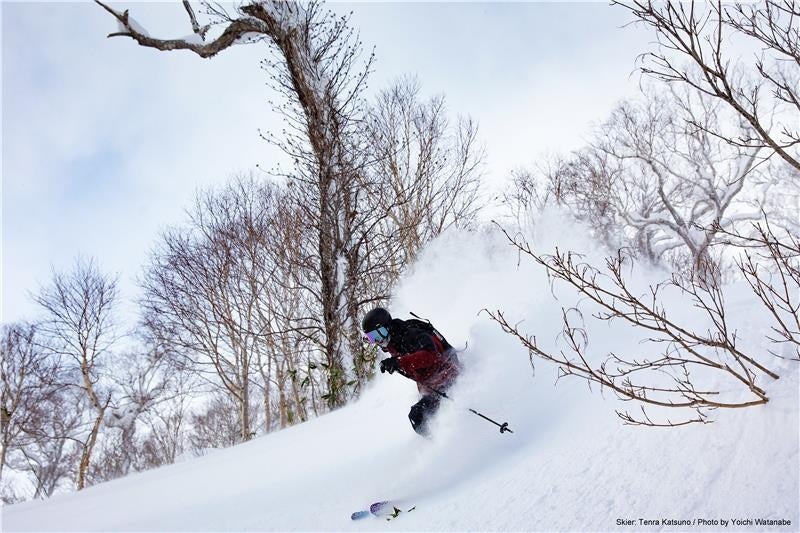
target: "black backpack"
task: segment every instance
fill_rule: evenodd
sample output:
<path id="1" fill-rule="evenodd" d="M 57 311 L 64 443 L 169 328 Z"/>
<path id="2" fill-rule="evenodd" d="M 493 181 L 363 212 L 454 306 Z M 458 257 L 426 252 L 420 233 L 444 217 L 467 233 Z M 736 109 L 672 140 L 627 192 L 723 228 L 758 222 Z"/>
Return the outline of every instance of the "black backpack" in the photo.
<path id="1" fill-rule="evenodd" d="M 432 334 L 442 343 L 444 350 L 452 349 L 452 347 L 445 338 L 433 325 L 428 319 L 423 320 L 412 312 L 411 315 L 418 318 L 415 318 L 404 320 L 407 326 L 417 328 Z"/>

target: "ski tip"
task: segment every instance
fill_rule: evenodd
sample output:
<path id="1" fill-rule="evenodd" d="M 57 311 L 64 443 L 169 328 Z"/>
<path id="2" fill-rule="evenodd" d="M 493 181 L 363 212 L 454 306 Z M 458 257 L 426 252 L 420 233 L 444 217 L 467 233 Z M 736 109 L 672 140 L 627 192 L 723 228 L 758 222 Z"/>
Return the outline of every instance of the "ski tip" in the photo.
<path id="1" fill-rule="evenodd" d="M 372 513 L 376 513 L 378 512 L 385 506 L 390 502 L 388 501 L 380 501 L 374 503 L 370 505 L 370 512 Z"/>
<path id="2" fill-rule="evenodd" d="M 351 520 L 359 520 L 368 517 L 371 513 L 372 512 L 364 510 L 360 510 L 362 511 L 357 511 L 351 514 Z"/>

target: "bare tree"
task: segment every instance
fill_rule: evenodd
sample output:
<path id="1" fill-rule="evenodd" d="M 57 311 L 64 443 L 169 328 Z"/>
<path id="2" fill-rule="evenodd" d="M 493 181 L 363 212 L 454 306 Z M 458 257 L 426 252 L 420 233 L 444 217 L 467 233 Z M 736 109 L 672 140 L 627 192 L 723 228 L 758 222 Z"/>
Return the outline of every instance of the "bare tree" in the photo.
<path id="1" fill-rule="evenodd" d="M 186 358 L 186 367 L 204 376 L 214 388 L 221 388 L 233 397 L 238 405 L 239 440 L 250 439 L 251 402 L 250 389 L 253 354 L 251 349 L 252 337 L 246 332 L 247 310 L 232 304 L 232 289 L 241 279 L 229 244 L 205 214 L 198 214 L 194 228 L 188 230 L 172 229 L 164 234 L 159 248 L 154 252 L 142 282 L 144 293 L 141 303 L 148 328 Z"/>
<path id="2" fill-rule="evenodd" d="M 74 466 L 80 454 L 81 432 L 86 407 L 82 397 L 75 397 L 73 385 L 77 374 L 43 346 L 41 334 L 35 324 L 18 323 L 4 326 L 0 346 L 0 375 L 2 379 L 2 404 L 1 409 L 2 463 L 0 467 L 0 479 L 7 481 L 9 469 L 26 475 L 33 485 L 33 498 L 49 497 L 62 483 L 75 477 Z M 25 498 L 22 493 L 14 494 L 9 483 L 3 483 L 3 500 L 9 503 Z"/>
<path id="3" fill-rule="evenodd" d="M 800 131 L 797 126 L 800 121 L 800 8 L 794 0 L 768 0 L 761 2 L 727 5 L 719 0 L 711 3 L 679 2 L 653 2 L 649 1 L 614 2 L 629 10 L 637 20 L 655 29 L 659 49 L 642 55 L 642 71 L 664 81 L 684 84 L 701 94 L 715 98 L 724 103 L 751 126 L 751 134 L 731 133 L 715 123 L 712 128 L 699 122 L 696 126 L 734 145 L 749 149 L 768 148 L 794 169 L 795 176 L 800 176 Z M 750 74 L 739 69 L 740 60 L 734 54 L 735 39 L 744 39 L 745 44 L 759 51 Z"/>
<path id="4" fill-rule="evenodd" d="M 278 108 L 289 126 L 279 137 L 273 134 L 265 135 L 266 139 L 279 147 L 293 159 L 295 167 L 283 176 L 288 184 L 287 196 L 304 239 L 296 243 L 297 252 L 291 258 L 294 272 L 306 274 L 300 282 L 306 290 L 305 302 L 308 306 L 307 338 L 324 357 L 320 365 L 326 377 L 325 390 L 320 396 L 330 408 L 339 407 L 356 394 L 372 374 L 371 355 L 364 349 L 358 325 L 365 304 L 388 296 L 387 283 L 380 275 L 387 270 L 383 262 L 372 255 L 377 241 L 386 239 L 376 229 L 386 214 L 375 205 L 366 171 L 369 160 L 368 144 L 364 132 L 366 109 L 363 93 L 372 62 L 372 55 L 362 60 L 360 45 L 346 18 L 335 19 L 331 14 L 322 15 L 319 4 L 311 3 L 303 10 L 303 22 L 298 28 L 304 54 L 315 58 L 307 75 L 319 81 L 313 91 L 303 87 L 296 78 L 291 57 L 284 54 L 285 64 L 272 63 L 273 85 L 286 103 Z"/>
<path id="5" fill-rule="evenodd" d="M 0 343 L 0 376 L 2 380 L 0 423 L 1 451 L 0 480 L 8 480 L 7 469 L 26 474 L 33 487 L 33 494 L 26 497 L 47 498 L 66 481 L 75 479 L 75 466 L 81 454 L 82 430 L 85 420 L 86 401 L 73 386 L 79 374 L 44 346 L 42 336 L 35 324 L 18 323 L 4 326 Z M 11 487 L 8 483 L 3 483 L 3 500 L 10 503 L 24 499 L 26 495 L 7 492 Z"/>
<path id="6" fill-rule="evenodd" d="M 18 445 L 23 435 L 24 427 L 35 413 L 37 398 L 46 388 L 46 370 L 42 368 L 47 359 L 34 340 L 36 332 L 35 326 L 26 324 L 15 324 L 3 327 L 0 339 L 0 379 L 2 386 L 0 393 L 0 446 L 0 478 L 1 480 L 9 449 Z"/>
<path id="7" fill-rule="evenodd" d="M 629 358 L 613 353 L 599 365 L 586 352 L 588 339 L 582 325 L 575 326 L 573 315 L 582 316 L 579 310 L 565 310 L 563 336 L 569 349 L 556 354 L 540 349 L 535 337 L 524 333 L 499 310 L 488 313 L 505 331 L 516 337 L 530 351 L 531 363 L 536 357 L 557 364 L 562 376 L 576 376 L 613 391 L 622 399 L 639 403 L 643 417 L 638 418 L 626 411 L 616 413 L 628 424 L 660 426 L 673 426 L 707 421 L 708 409 L 748 407 L 768 403 L 768 395 L 761 381 L 764 376 L 778 380 L 778 375 L 755 357 L 744 352 L 739 346 L 737 332 L 729 325 L 723 292 L 718 285 L 675 276 L 668 283 L 649 287 L 649 293 L 635 294 L 623 272 L 632 259 L 621 252 L 606 261 L 606 274 L 579 259 L 576 254 L 557 251 L 552 255 L 536 254 L 524 240 L 506 235 L 518 251 L 544 267 L 553 280 L 565 282 L 598 307 L 595 318 L 606 321 L 624 321 L 649 334 L 648 346 L 667 346 L 657 355 Z M 665 309 L 661 294 L 668 287 L 675 288 L 706 316 L 710 325 L 706 332 L 670 315 Z M 750 396 L 745 398 L 722 392 L 728 387 L 697 384 L 709 381 L 703 372 L 727 377 L 731 384 L 739 384 Z M 694 411 L 694 416 L 683 415 L 678 421 L 666 414 L 663 421 L 654 420 L 643 406 Z"/>
<path id="8" fill-rule="evenodd" d="M 55 355 L 64 358 L 66 363 L 72 365 L 80 378 L 75 384 L 89 405 L 92 413 L 92 419 L 81 443 L 81 456 L 77 472 L 77 489 L 82 489 L 86 484 L 86 474 L 90 466 L 92 455 L 111 397 L 110 393 L 104 390 L 100 381 L 102 368 L 116 339 L 112 319 L 117 292 L 117 280 L 101 273 L 93 260 L 78 260 L 72 270 L 66 273 L 54 273 L 50 285 L 45 287 L 34 298 L 47 315 L 40 328 Z"/>
<path id="9" fill-rule="evenodd" d="M 213 24 L 226 26 L 216 38 L 206 40 L 205 26 L 199 24 L 189 3 L 184 4 L 198 39 L 156 39 L 135 23 L 127 11 L 119 12 L 99 2 L 121 24 L 121 30 L 110 35 L 130 37 L 143 46 L 164 50 L 188 50 L 202 57 L 211 57 L 239 42 L 264 41 L 271 44 L 280 60 L 270 65 L 275 86 L 287 99 L 278 109 L 283 112 L 290 127 L 282 140 L 273 139 L 295 160 L 297 169 L 291 174 L 296 205 L 306 210 L 300 222 L 308 227 L 313 236 L 306 255 L 314 264 L 315 286 L 310 288 L 319 303 L 320 328 L 315 340 L 321 347 L 326 360 L 328 391 L 324 394 L 331 408 L 342 405 L 352 389 L 368 377 L 363 360 L 363 352 L 355 327 L 362 305 L 354 299 L 355 287 L 364 269 L 366 241 L 375 212 L 364 205 L 365 194 L 358 185 L 364 162 L 360 121 L 363 114 L 362 93 L 373 57 L 361 61 L 361 47 L 346 20 L 322 11 L 319 2 L 304 4 L 289 1 L 246 2 L 230 13 L 217 3 L 204 3 Z"/>
<path id="10" fill-rule="evenodd" d="M 174 400 L 160 404 L 157 408 L 145 415 L 145 421 L 149 431 L 148 435 L 143 439 L 141 446 L 141 464 L 144 469 L 157 467 L 166 464 L 173 464 L 188 448 L 188 416 L 187 397 L 183 395 L 177 395 Z"/>
<path id="11" fill-rule="evenodd" d="M 699 97 L 689 92 L 669 91 L 665 94 L 647 93 L 642 101 L 625 102 L 615 109 L 610 118 L 595 130 L 588 146 L 546 167 L 537 184 L 535 175 L 525 174 L 518 177 L 516 190 L 518 195 L 527 191 L 548 195 L 593 229 L 599 240 L 613 249 L 624 246 L 634 249 L 643 257 L 654 263 L 669 261 L 679 270 L 691 272 L 701 278 L 715 271 L 711 250 L 718 237 L 718 229 L 731 229 L 744 222 L 758 219 L 767 202 L 768 192 L 777 180 L 770 174 L 771 164 L 760 156 L 760 149 L 730 145 L 709 132 L 728 117 L 720 113 L 719 103 L 707 97 Z M 739 125 L 743 133 L 750 128 L 744 123 Z"/>
<path id="12" fill-rule="evenodd" d="M 369 183 L 376 188 L 374 195 L 378 205 L 386 214 L 387 232 L 397 235 L 391 247 L 401 251 L 399 271 L 406 265 L 413 263 L 421 246 L 450 227 L 471 227 L 479 210 L 478 196 L 484 152 L 477 142 L 477 126 L 471 119 L 460 117 L 454 125 L 450 123 L 447 116 L 444 96 L 439 96 L 423 101 L 420 96 L 420 83 L 413 79 L 405 78 L 396 82 L 380 94 L 369 115 L 369 144 L 374 155 L 374 179 Z"/>
<path id="13" fill-rule="evenodd" d="M 747 187 L 757 193 L 759 206 L 763 205 L 771 180 L 758 178 L 759 150 L 728 145 L 708 133 L 720 122 L 717 105 L 702 98 L 692 100 L 691 94 L 673 93 L 669 99 L 654 98 L 641 107 L 620 107 L 607 125 L 610 135 L 596 147 L 614 158 L 622 165 L 619 180 L 614 185 L 609 199 L 627 224 L 635 229 L 638 240 L 651 256 L 657 257 L 681 245 L 690 252 L 693 272 L 703 277 L 712 263 L 708 250 L 717 235 L 713 230 L 718 225 L 728 228 L 743 220 L 752 220 L 760 215 L 757 209 L 733 209 L 733 205 Z M 630 202 L 627 210 L 618 199 Z M 742 125 L 741 132 L 748 128 Z"/>
<path id="14" fill-rule="evenodd" d="M 240 407 L 240 439 L 247 440 L 253 435 L 259 412 L 253 402 L 254 394 L 260 393 L 263 407 L 264 427 L 268 431 L 308 417 L 309 408 L 317 412 L 323 395 L 316 393 L 321 381 L 326 379 L 323 355 L 318 341 L 322 322 L 318 315 L 319 305 L 313 271 L 314 262 L 304 254 L 309 228 L 298 222 L 297 210 L 284 187 L 250 178 L 238 178 L 221 189 L 201 193 L 191 214 L 188 227 L 169 230 L 164 236 L 162 245 L 154 253 L 143 282 L 145 296 L 142 301 L 148 329 L 166 345 L 171 346 L 184 357 L 189 370 L 198 373 L 211 387 L 224 389 Z M 278 424 L 273 424 L 273 416 L 277 413 Z"/>
<path id="15" fill-rule="evenodd" d="M 203 455 L 208 449 L 224 448 L 237 444 L 237 436 L 241 434 L 240 420 L 237 415 L 239 410 L 237 405 L 233 404 L 230 397 L 226 395 L 215 395 L 208 401 L 205 409 L 200 412 L 191 415 L 191 432 L 189 436 L 189 441 L 195 455 Z"/>
<path id="16" fill-rule="evenodd" d="M 524 240 L 508 238 L 521 254 L 544 267 L 553 281 L 566 282 L 593 306 L 595 319 L 626 322 L 649 335 L 642 355 L 632 358 L 613 353 L 600 360 L 588 353 L 588 337 L 581 321 L 585 318 L 579 308 L 564 310 L 562 337 L 568 346 L 558 353 L 542 349 L 535 337 L 525 333 L 499 309 L 490 316 L 527 348 L 532 361 L 542 359 L 559 365 L 560 376 L 575 375 L 640 406 L 640 417 L 621 410 L 617 414 L 628 424 L 668 426 L 707 422 L 710 409 L 758 406 L 770 401 L 764 381 L 780 378 L 761 354 L 751 354 L 742 349 L 738 332 L 730 326 L 716 263 L 710 257 L 712 246 L 732 243 L 745 249 L 738 266 L 773 321 L 771 341 L 794 351 L 798 335 L 797 237 L 785 228 L 796 228 L 797 221 L 765 193 L 798 178 L 798 55 L 798 11 L 793 1 L 771 1 L 727 7 L 691 2 L 619 2 L 658 33 L 659 50 L 643 55 L 643 72 L 670 83 L 668 97 L 649 98 L 644 105 L 624 103 L 594 136 L 590 146 L 558 161 L 541 175 L 521 174 L 512 193 L 536 206 L 551 198 L 594 226 L 597 212 L 603 228 L 613 227 L 603 221 L 619 220 L 628 234 L 600 233 L 612 249 L 626 244 L 653 261 L 684 248 L 692 257 L 694 277 L 675 276 L 639 295 L 624 274 L 633 261 L 627 250 L 607 259 L 605 271 L 586 263 L 575 253 L 558 251 L 551 255 L 535 253 Z M 745 35 L 765 49 L 751 76 L 745 68 L 733 67 L 730 42 Z M 667 311 L 662 294 L 675 289 L 704 315 L 707 325 L 702 328 Z M 731 395 L 732 387 L 716 385 L 713 376 L 726 378 L 747 396 Z M 651 355 L 646 350 L 653 346 L 666 347 Z M 661 419 L 650 416 L 652 408 L 660 409 Z M 683 411 L 676 420 L 671 412 Z"/>
<path id="17" fill-rule="evenodd" d="M 65 405 L 71 401 L 67 388 L 70 380 L 66 370 L 60 359 L 51 355 L 42 345 L 36 325 L 23 323 L 4 326 L 0 338 L 0 378 L 2 385 L 0 401 L 0 480 L 9 464 L 15 469 L 29 473 L 34 480 L 35 497 L 48 497 L 59 483 L 68 476 L 72 465 L 66 461 L 64 451 L 71 447 L 70 439 L 74 437 L 79 417 L 69 415 L 74 406 Z"/>
<path id="18" fill-rule="evenodd" d="M 637 237 L 627 235 L 625 224 L 614 205 L 614 196 L 620 193 L 612 189 L 620 178 L 621 167 L 610 155 L 588 147 L 565 156 L 557 155 L 546 158 L 533 170 L 522 168 L 513 171 L 510 185 L 503 195 L 512 223 L 524 228 L 535 225 L 536 216 L 550 206 L 558 206 L 564 209 L 578 220 L 588 222 L 587 229 L 600 244 L 614 249 L 626 243 L 656 261 L 640 246 L 634 243 Z"/>
<path id="19" fill-rule="evenodd" d="M 44 498 L 52 496 L 57 488 L 68 482 L 74 485 L 79 472 L 75 471 L 75 466 L 82 459 L 85 440 L 85 428 L 87 406 L 83 397 L 75 397 L 74 389 L 59 389 L 59 394 L 49 395 L 37 404 L 37 414 L 30 424 L 25 426 L 25 440 L 14 455 L 9 458 L 9 467 L 15 470 L 27 473 L 33 482 L 34 489 L 33 498 Z"/>
<path id="20" fill-rule="evenodd" d="M 136 437 L 144 415 L 156 409 L 160 403 L 173 400 L 176 395 L 186 393 L 178 386 L 182 379 L 177 374 L 179 367 L 169 346 L 154 339 L 143 339 L 141 347 L 119 354 L 114 362 L 114 370 L 112 378 L 117 391 L 107 410 L 104 422 L 106 426 L 104 464 L 96 466 L 95 471 L 101 479 L 112 479 L 126 475 L 132 470 L 141 470 L 140 447 Z"/>
<path id="21" fill-rule="evenodd" d="M 294 421 L 307 419 L 307 398 L 301 383 L 310 384 L 321 372 L 321 366 L 311 370 L 304 363 L 305 358 L 319 359 L 313 339 L 320 321 L 316 314 L 318 307 L 308 283 L 314 276 L 303 252 L 307 230 L 298 221 L 301 215 L 284 188 L 268 182 L 260 182 L 251 177 L 238 179 L 206 199 L 205 210 L 216 213 L 223 226 L 228 228 L 225 238 L 233 251 L 242 276 L 242 282 L 231 290 L 233 306 L 246 310 L 247 322 L 242 324 L 243 331 L 252 336 L 253 368 L 261 378 L 258 386 L 262 389 L 266 430 L 273 429 L 272 417 L 276 409 L 280 428 Z M 307 379 L 297 379 L 304 374 Z"/>

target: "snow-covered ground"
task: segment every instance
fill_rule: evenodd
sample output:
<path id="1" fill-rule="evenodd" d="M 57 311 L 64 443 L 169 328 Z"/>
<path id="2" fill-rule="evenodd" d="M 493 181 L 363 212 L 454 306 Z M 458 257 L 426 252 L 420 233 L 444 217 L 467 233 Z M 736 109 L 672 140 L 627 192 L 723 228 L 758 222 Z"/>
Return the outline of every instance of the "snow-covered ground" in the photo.
<path id="1" fill-rule="evenodd" d="M 462 357 L 467 369 L 451 395 L 458 401 L 444 404 L 432 440 L 421 439 L 411 429 L 405 415 L 417 396 L 415 385 L 399 376 L 379 375 L 358 402 L 307 423 L 199 458 L 42 501 L 3 508 L 3 530 L 134 530 L 138 531 L 305 530 L 679 530 L 795 530 L 800 529 L 798 394 L 798 364 L 775 359 L 769 363 L 782 374 L 780 381 L 766 384 L 771 400 L 767 406 L 713 412 L 714 423 L 665 429 L 624 426 L 614 414 L 621 402 L 576 380 L 563 379 L 555 386 L 555 369 L 540 361 L 532 371 L 526 352 L 480 310 L 500 309 L 518 320 L 545 346 L 552 346 L 560 329 L 561 311 L 541 270 L 523 259 L 519 266 L 514 251 L 496 234 L 453 234 L 444 237 L 426 251 L 395 294 L 392 310 L 402 318 L 408 310 L 431 318 L 453 344 L 470 343 Z M 637 349 L 639 339 L 633 330 L 597 323 L 590 328 L 590 349 L 600 357 L 610 350 Z M 553 217 L 537 226 L 537 245 L 588 249 L 583 231 Z M 381 499 L 397 499 L 401 508 L 416 508 L 391 521 L 371 517 L 354 523 L 349 514 Z M 763 327 L 747 303 L 746 293 L 739 291 L 735 304 L 742 332 L 751 335 Z M 496 427 L 464 410 L 470 406 L 509 424 L 515 433 L 501 435 Z M 716 521 L 759 519 L 791 520 L 791 525 L 776 528 Z M 668 526 L 662 520 L 709 520 L 708 525 Z M 656 520 L 659 525 L 646 525 L 639 519 Z"/>

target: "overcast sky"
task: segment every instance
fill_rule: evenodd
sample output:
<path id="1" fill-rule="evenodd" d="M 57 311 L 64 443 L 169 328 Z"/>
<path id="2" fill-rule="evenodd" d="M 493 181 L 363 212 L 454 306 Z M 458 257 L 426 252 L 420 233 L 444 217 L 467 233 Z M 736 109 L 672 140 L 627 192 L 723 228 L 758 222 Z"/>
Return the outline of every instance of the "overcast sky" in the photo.
<path id="1" fill-rule="evenodd" d="M 260 138 L 257 131 L 280 127 L 267 102 L 273 96 L 258 65 L 268 52 L 264 45 L 239 46 L 207 61 L 186 52 L 165 53 L 139 47 L 130 39 L 105 37 L 117 28 L 111 17 L 94 3 L 2 3 L 2 322 L 35 317 L 36 309 L 27 296 L 49 280 L 52 269 L 68 269 L 77 256 L 96 258 L 102 270 L 120 275 L 123 298 L 130 302 L 137 294 L 135 282 L 158 235 L 166 225 L 180 223 L 196 191 L 240 173 L 273 166 L 282 156 Z M 375 91 L 404 74 L 416 74 L 426 95 L 444 93 L 451 113 L 469 114 L 478 121 L 488 155 L 487 182 L 494 188 L 502 187 L 512 168 L 533 165 L 542 155 L 579 147 L 590 124 L 604 118 L 619 100 L 636 93 L 639 79 L 634 72 L 634 58 L 648 47 L 650 36 L 641 28 L 623 27 L 630 17 L 624 10 L 601 3 L 329 3 L 336 12 L 353 11 L 352 22 L 367 47 L 375 46 L 377 60 L 370 86 Z M 118 2 L 111 5 L 125 8 L 156 37 L 182 37 L 192 32 L 178 0 L 171 3 Z"/>

